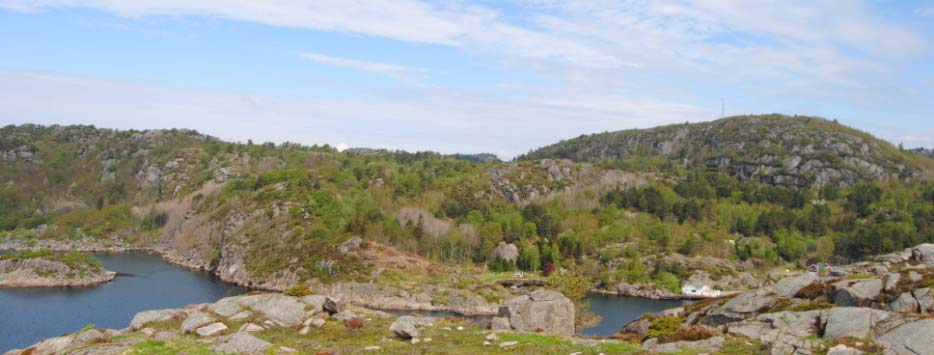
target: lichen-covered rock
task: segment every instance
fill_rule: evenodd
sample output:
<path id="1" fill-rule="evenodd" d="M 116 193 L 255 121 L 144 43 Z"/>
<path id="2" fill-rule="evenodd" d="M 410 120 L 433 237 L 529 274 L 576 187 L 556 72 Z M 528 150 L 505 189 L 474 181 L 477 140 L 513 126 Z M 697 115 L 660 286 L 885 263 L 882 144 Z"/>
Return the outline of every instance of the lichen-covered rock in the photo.
<path id="1" fill-rule="evenodd" d="M 216 353 L 223 354 L 245 354 L 250 355 L 263 353 L 272 346 L 272 344 L 247 333 L 240 332 L 227 336 L 219 337 L 211 350 Z"/>
<path id="2" fill-rule="evenodd" d="M 928 243 L 919 245 L 912 249 L 912 259 L 919 262 L 923 263 L 928 266 L 934 266 L 934 244 Z"/>
<path id="3" fill-rule="evenodd" d="M 500 309 L 500 316 L 508 318 L 512 329 L 522 332 L 540 332 L 569 335 L 574 334 L 575 310 L 573 302 L 562 294 L 555 291 L 536 290 L 527 295 L 519 296 L 504 302 Z"/>
<path id="4" fill-rule="evenodd" d="M 834 303 L 838 306 L 845 307 L 855 307 L 868 306 L 872 305 L 883 288 L 882 279 L 874 278 L 857 282 L 847 286 L 842 285 L 834 291 L 833 298 Z"/>
<path id="5" fill-rule="evenodd" d="M 758 290 L 746 292 L 734 297 L 721 306 L 710 310 L 706 316 L 701 321 L 702 324 L 710 326 L 717 326 L 727 324 L 745 319 L 761 310 L 770 308 L 776 301 L 776 297 L 767 289 L 760 289 Z"/>
<path id="6" fill-rule="evenodd" d="M 828 349 L 827 355 L 861 355 L 864 353 L 859 350 L 851 348 L 843 344 L 839 344 Z"/>
<path id="7" fill-rule="evenodd" d="M 846 337 L 863 338 L 871 338 L 873 329 L 876 324 L 890 317 L 892 313 L 861 307 L 837 307 L 824 311 L 820 320 L 824 324 L 823 339 L 837 339 Z"/>
<path id="8" fill-rule="evenodd" d="M 191 333 L 196 329 L 207 324 L 214 322 L 215 318 L 208 314 L 204 312 L 198 311 L 190 312 L 182 323 L 179 329 L 182 333 Z"/>
<path id="9" fill-rule="evenodd" d="M 253 310 L 261 314 L 280 325 L 289 327 L 299 325 L 306 318 L 305 303 L 297 298 L 280 294 L 269 293 L 265 294 L 233 297 L 233 301 L 242 306 Z"/>
<path id="10" fill-rule="evenodd" d="M 130 324 L 130 330 L 138 330 L 143 328 L 150 323 L 168 321 L 182 317 L 185 313 L 181 310 L 177 309 L 165 309 L 161 310 L 156 310 L 140 312 L 135 315 Z"/>
<path id="11" fill-rule="evenodd" d="M 905 313 L 917 313 L 919 309 L 918 301 L 914 297 L 910 292 L 904 292 L 898 297 L 890 303 L 888 305 L 887 309 L 894 312 Z"/>
<path id="12" fill-rule="evenodd" d="M 490 323 L 490 329 L 494 331 L 508 331 L 512 330 L 508 317 L 494 317 Z"/>
<path id="13" fill-rule="evenodd" d="M 231 298 L 224 298 L 215 303 L 211 304 L 207 306 L 207 310 L 223 317 L 231 317 L 241 312 L 242 312 L 242 307 L 238 304 Z"/>
<path id="14" fill-rule="evenodd" d="M 785 278 L 776 283 L 773 289 L 776 294 L 783 297 L 793 297 L 803 288 L 813 283 L 819 278 L 809 273 L 804 274 Z"/>
<path id="15" fill-rule="evenodd" d="M 397 336 L 403 339 L 408 339 L 417 338 L 419 335 L 418 329 L 416 325 L 415 317 L 411 316 L 402 316 L 392 323 L 389 329 L 391 331 Z"/>
<path id="16" fill-rule="evenodd" d="M 695 341 L 680 341 L 665 343 L 647 342 L 642 345 L 644 349 L 657 353 L 672 353 L 679 352 L 683 350 L 706 351 L 715 351 L 720 349 L 724 342 L 724 337 L 720 336 L 716 336 L 707 339 Z"/>
<path id="17" fill-rule="evenodd" d="M 934 319 L 923 319 L 904 324 L 884 334 L 877 339 L 877 343 L 882 344 L 887 350 L 899 355 L 907 355 L 930 354 L 934 351 Z"/>
<path id="18" fill-rule="evenodd" d="M 918 301 L 919 305 L 919 311 L 922 313 L 930 313 L 934 312 L 934 298 L 932 295 L 930 288 L 920 288 L 922 289 L 917 289 L 912 292 L 913 297 Z"/>
<path id="19" fill-rule="evenodd" d="M 201 337 L 207 337 L 216 335 L 223 331 L 229 328 L 223 323 L 217 322 L 213 323 L 200 327 L 194 331 Z"/>

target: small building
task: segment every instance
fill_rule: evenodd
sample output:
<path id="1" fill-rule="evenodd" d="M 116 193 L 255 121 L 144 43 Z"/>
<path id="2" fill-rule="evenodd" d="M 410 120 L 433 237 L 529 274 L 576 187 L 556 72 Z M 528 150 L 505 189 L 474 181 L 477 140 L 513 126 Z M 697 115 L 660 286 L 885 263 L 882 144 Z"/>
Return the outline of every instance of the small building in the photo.
<path id="1" fill-rule="evenodd" d="M 709 285 L 693 284 L 686 284 L 682 286 L 682 293 L 685 295 L 697 297 L 719 297 L 722 291 L 713 289 Z"/>

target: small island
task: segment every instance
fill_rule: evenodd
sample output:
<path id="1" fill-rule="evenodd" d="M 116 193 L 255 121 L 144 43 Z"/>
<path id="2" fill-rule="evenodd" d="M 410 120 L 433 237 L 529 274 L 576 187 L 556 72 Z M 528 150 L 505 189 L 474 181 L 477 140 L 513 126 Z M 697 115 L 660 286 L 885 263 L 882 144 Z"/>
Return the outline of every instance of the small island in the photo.
<path id="1" fill-rule="evenodd" d="M 46 249 L 34 251 L 26 251 L 14 254 L 0 255 L 0 287 L 79 287 L 90 286 L 111 281 L 115 278 L 116 272 L 105 270 L 100 261 L 88 253 L 72 251 L 63 253 L 55 253 Z"/>

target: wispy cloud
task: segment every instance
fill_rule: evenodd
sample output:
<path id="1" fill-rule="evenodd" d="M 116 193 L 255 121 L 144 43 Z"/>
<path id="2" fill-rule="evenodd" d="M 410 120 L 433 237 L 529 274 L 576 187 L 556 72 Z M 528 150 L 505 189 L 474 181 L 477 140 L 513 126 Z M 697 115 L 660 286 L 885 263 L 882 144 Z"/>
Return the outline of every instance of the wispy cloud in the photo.
<path id="1" fill-rule="evenodd" d="M 372 61 L 367 61 L 345 58 L 336 57 L 317 53 L 303 53 L 298 56 L 304 59 L 319 63 L 332 65 L 338 67 L 347 68 L 388 75 L 397 75 L 417 73 L 426 73 L 428 70 L 424 68 L 385 63 Z"/>
<path id="2" fill-rule="evenodd" d="M 501 98 L 511 105 L 499 109 L 542 110 L 555 116 L 556 127 L 565 127 L 559 120 L 576 114 L 564 111 L 578 109 L 615 123 L 613 117 L 643 117 L 634 110 L 653 112 L 695 114 L 707 111 L 694 106 L 713 90 L 768 103 L 779 102 L 767 109 L 787 109 L 781 100 L 827 103 L 860 112 L 889 112 L 888 102 L 905 99 L 905 91 L 914 91 L 913 100 L 920 103 L 926 88 L 900 81 L 916 63 L 930 61 L 932 38 L 899 20 L 888 18 L 868 1 L 850 1 L 844 6 L 833 0 L 791 0 L 787 1 L 707 0 L 612 1 L 513 0 L 505 7 L 499 2 L 479 2 L 412 0 L 271 0 L 267 1 L 179 0 L 0 0 L 0 6 L 18 11 L 37 11 L 65 7 L 94 8 L 131 18 L 143 16 L 210 16 L 275 26 L 347 33 L 451 48 L 506 69 L 526 73 L 539 80 L 509 84 L 519 98 Z M 369 72 L 397 79 L 408 87 L 423 88 L 434 72 L 406 65 L 337 57 L 320 53 L 303 53 L 302 58 L 319 63 Z M 494 100 L 474 98 L 469 109 L 484 115 Z M 931 113 L 934 107 L 923 105 L 905 105 L 900 109 L 918 115 Z M 400 112 L 431 110 L 430 103 L 410 101 Z M 687 116 L 674 121 L 695 120 L 706 116 Z M 543 115 L 528 115 L 532 123 L 542 119 Z M 589 127 L 579 127 L 574 132 L 587 132 Z M 656 98 L 658 105 L 645 98 Z M 924 16 L 931 11 L 918 10 Z"/>

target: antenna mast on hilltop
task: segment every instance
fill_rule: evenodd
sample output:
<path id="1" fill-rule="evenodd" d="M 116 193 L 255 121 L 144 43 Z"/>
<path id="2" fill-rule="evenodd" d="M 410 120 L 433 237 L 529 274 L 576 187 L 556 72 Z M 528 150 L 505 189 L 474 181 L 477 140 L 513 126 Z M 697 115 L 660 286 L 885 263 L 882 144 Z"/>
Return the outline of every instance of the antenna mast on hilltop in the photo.
<path id="1" fill-rule="evenodd" d="M 725 101 L 722 97 L 721 100 L 721 118 L 725 118 Z"/>

